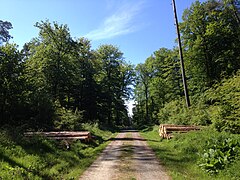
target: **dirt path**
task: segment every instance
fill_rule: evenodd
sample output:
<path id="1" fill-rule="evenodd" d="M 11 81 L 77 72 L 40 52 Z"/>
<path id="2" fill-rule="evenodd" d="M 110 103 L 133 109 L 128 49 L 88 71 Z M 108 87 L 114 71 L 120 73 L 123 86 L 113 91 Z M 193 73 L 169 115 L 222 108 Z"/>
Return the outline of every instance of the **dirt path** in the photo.
<path id="1" fill-rule="evenodd" d="M 171 179 L 167 174 L 162 166 L 160 165 L 153 152 L 148 146 L 145 140 L 141 138 L 138 132 L 132 131 L 126 131 L 118 134 L 113 140 L 107 147 L 100 156 L 83 174 L 80 178 L 80 180 L 135 180 L 167 180 Z"/>

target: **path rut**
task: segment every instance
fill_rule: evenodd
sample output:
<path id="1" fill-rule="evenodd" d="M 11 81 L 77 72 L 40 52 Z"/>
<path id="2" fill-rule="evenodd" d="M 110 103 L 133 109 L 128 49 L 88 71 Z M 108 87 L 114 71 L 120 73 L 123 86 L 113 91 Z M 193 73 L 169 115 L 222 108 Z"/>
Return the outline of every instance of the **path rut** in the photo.
<path id="1" fill-rule="evenodd" d="M 129 180 L 127 179 L 135 180 L 169 180 L 171 179 L 167 174 L 165 170 L 157 159 L 153 151 L 149 147 L 146 142 L 140 135 L 137 131 L 126 131 L 118 134 L 101 154 L 97 160 L 86 170 L 80 178 L 80 180 Z"/>

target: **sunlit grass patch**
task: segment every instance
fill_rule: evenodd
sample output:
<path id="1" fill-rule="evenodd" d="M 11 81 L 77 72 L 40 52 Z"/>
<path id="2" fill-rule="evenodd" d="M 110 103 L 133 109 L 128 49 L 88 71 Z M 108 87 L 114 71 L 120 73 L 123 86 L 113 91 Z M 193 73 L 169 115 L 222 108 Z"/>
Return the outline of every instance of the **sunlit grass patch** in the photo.
<path id="1" fill-rule="evenodd" d="M 11 130 L 1 130 L 0 133 L 0 179 L 8 180 L 13 178 L 18 179 L 77 179 L 86 168 L 89 167 L 99 154 L 107 145 L 109 143 L 108 139 L 115 135 L 108 131 L 104 131 L 93 125 L 91 130 L 91 125 L 87 125 L 89 129 L 96 138 L 92 143 L 86 144 L 79 141 L 75 140 L 70 143 L 70 149 L 66 149 L 61 141 L 50 140 L 42 137 L 26 138 L 20 135 L 16 138 L 12 137 L 17 133 L 11 135 Z"/>
<path id="2" fill-rule="evenodd" d="M 225 137 L 231 136 L 235 139 L 239 139 L 239 135 L 233 135 L 216 132 L 211 129 L 205 129 L 201 131 L 196 132 L 192 132 L 181 134 L 176 134 L 174 138 L 170 140 L 161 139 L 158 133 L 158 128 L 156 125 L 152 131 L 142 132 L 141 134 L 147 139 L 148 143 L 154 151 L 157 156 L 160 160 L 160 161 L 167 169 L 172 178 L 177 180 L 182 179 L 204 179 L 208 180 L 217 179 L 235 179 L 240 178 L 238 171 L 235 172 L 230 169 L 237 169 L 239 164 L 239 159 L 235 160 L 235 162 L 229 166 L 224 170 L 223 170 L 218 174 L 214 175 L 210 175 L 203 171 L 199 166 L 200 162 L 199 162 L 201 155 L 204 151 L 206 143 L 209 139 L 214 138 L 221 136 L 227 136 Z"/>

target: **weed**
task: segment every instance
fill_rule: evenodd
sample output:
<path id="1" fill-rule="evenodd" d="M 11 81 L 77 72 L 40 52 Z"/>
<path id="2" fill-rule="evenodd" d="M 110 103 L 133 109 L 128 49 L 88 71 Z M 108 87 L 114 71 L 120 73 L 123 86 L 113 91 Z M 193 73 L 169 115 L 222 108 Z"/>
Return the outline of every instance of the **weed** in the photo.
<path id="1" fill-rule="evenodd" d="M 18 138 L 14 138 L 11 134 L 11 130 L 0 130 L 0 179 L 4 179 L 8 180 L 13 178 L 18 179 L 77 179 L 81 174 L 97 157 L 100 152 L 105 148 L 108 143 L 108 139 L 114 135 L 110 132 L 101 130 L 95 125 L 86 125 L 93 135 L 97 137 L 96 141 L 89 144 L 82 143 L 79 141 L 72 141 L 70 145 L 70 149 L 66 150 L 61 144 L 61 141 L 50 140 L 45 138 L 36 136 L 36 137 L 30 139 L 18 135 Z"/>
<path id="2" fill-rule="evenodd" d="M 140 133 L 147 139 L 149 145 L 155 152 L 160 161 L 166 168 L 169 172 L 173 179 L 200 179 L 210 180 L 219 179 L 240 179 L 240 174 L 238 170 L 240 161 L 240 156 L 238 155 L 235 156 L 235 160 L 231 163 L 226 165 L 224 169 L 218 174 L 214 175 L 209 175 L 198 166 L 201 155 L 200 157 L 199 155 L 204 153 L 204 149 L 207 149 L 206 143 L 211 139 L 215 139 L 219 137 L 227 139 L 229 137 L 234 140 L 239 139 L 239 135 L 231 135 L 227 133 L 221 133 L 217 132 L 210 128 L 206 128 L 200 131 L 186 133 L 180 134 L 176 134 L 174 138 L 170 140 L 161 139 L 158 133 L 158 128 L 156 125 L 152 131 L 144 132 Z M 229 143 L 228 146 L 232 147 Z"/>
<path id="3" fill-rule="evenodd" d="M 220 136 L 220 137 L 208 140 L 207 142 L 206 149 L 204 149 L 204 153 L 201 155 L 201 159 L 200 160 L 201 164 L 199 166 L 203 168 L 202 169 L 211 174 L 215 174 L 222 170 L 229 164 L 233 162 L 237 156 L 239 152 L 239 144 L 237 141 L 230 138 L 224 138 Z"/>

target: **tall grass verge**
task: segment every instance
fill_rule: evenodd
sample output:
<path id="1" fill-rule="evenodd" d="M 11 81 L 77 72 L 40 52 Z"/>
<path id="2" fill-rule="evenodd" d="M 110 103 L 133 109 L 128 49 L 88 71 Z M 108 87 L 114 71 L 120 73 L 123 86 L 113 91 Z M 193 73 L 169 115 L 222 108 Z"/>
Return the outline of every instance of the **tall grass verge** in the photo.
<path id="1" fill-rule="evenodd" d="M 52 140 L 41 137 L 28 138 L 24 137 L 19 133 L 10 129 L 0 129 L 0 179 L 8 180 L 9 179 L 48 179 L 52 180 L 57 179 L 78 179 L 82 172 L 88 167 L 89 167 L 99 154 L 108 144 L 108 139 L 112 137 L 113 133 L 99 129 L 97 125 L 86 124 L 85 130 L 90 130 L 96 139 L 89 144 L 83 143 L 79 141 L 74 141 L 70 142 L 70 149 L 66 149 L 64 141 L 60 141 Z"/>
<path id="2" fill-rule="evenodd" d="M 208 128 L 200 131 L 180 134 L 175 134 L 175 136 L 172 140 L 161 139 L 158 133 L 158 128 L 159 127 L 155 126 L 152 131 L 141 132 L 142 136 L 146 138 L 150 146 L 155 152 L 160 161 L 167 169 L 172 178 L 177 180 L 186 179 L 204 179 L 208 180 L 231 179 L 240 179 L 240 174 L 238 169 L 240 162 L 240 156 L 238 152 L 238 154 L 232 163 L 227 164 L 225 168 L 221 170 L 216 174 L 210 174 L 200 168 L 200 161 L 201 157 L 204 153 L 207 147 L 207 143 L 212 139 L 224 138 L 231 138 L 239 142 L 239 135 L 234 135 L 227 133 L 220 133 Z"/>

